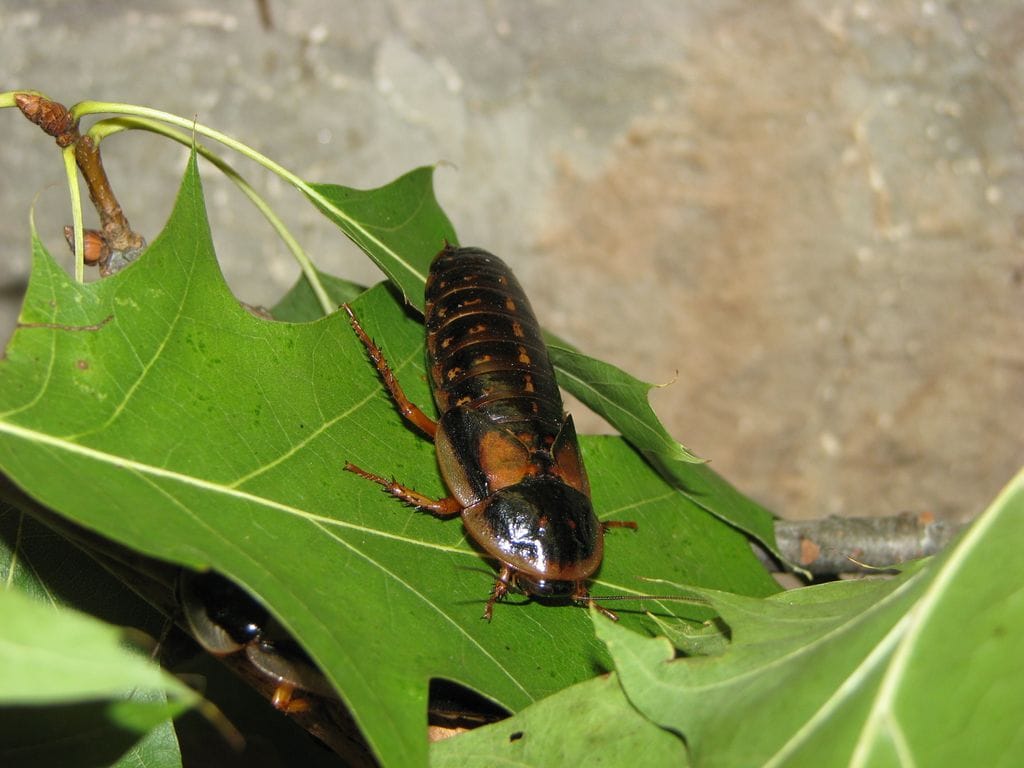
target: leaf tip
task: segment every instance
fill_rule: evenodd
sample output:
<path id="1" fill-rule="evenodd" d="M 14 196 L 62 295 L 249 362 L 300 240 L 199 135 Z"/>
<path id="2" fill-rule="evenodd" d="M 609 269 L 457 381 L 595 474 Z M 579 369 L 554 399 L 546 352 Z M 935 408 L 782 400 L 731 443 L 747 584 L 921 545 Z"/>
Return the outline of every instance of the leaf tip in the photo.
<path id="1" fill-rule="evenodd" d="M 691 464 L 708 464 L 710 460 L 702 457 L 693 452 L 680 442 L 675 441 L 673 453 L 676 460 Z"/>

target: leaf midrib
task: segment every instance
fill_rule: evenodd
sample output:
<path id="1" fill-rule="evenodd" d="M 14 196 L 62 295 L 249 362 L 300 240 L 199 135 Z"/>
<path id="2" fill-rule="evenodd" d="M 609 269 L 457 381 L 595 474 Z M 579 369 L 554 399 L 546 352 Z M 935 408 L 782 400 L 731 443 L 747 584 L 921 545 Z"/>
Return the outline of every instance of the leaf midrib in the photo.
<path id="1" fill-rule="evenodd" d="M 0 422 L 0 433 L 33 443 L 40 444 L 124 470 L 129 470 L 148 476 L 163 478 L 188 486 L 278 511 L 294 517 L 329 527 L 341 528 L 439 551 L 477 557 L 471 550 L 416 539 L 314 513 L 230 486 L 116 455 L 11 423 Z"/>

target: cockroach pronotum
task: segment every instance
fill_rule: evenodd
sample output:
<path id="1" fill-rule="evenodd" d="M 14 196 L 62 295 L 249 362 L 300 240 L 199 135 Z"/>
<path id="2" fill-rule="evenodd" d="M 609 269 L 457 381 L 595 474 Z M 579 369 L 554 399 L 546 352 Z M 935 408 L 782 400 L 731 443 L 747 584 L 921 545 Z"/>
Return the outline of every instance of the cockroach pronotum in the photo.
<path id="1" fill-rule="evenodd" d="M 451 496 L 436 500 L 347 462 L 345 469 L 381 485 L 387 493 L 418 509 L 445 518 L 460 514 L 471 539 L 499 563 L 500 569 L 483 615 L 490 621 L 495 603 L 513 589 L 531 596 L 568 598 L 581 605 L 592 601 L 587 585 L 602 562 L 604 530 L 612 526 L 636 528 L 632 522 L 599 522 L 592 507 L 589 485 L 571 416 L 564 413 L 560 394 L 538 322 L 519 283 L 505 263 L 485 250 L 447 246 L 433 259 L 425 286 L 425 315 L 428 376 L 440 417 L 436 422 L 408 399 L 380 351 L 346 304 L 350 320 L 403 417 L 434 441 L 440 471 Z M 613 612 L 597 608 L 614 620 Z"/>

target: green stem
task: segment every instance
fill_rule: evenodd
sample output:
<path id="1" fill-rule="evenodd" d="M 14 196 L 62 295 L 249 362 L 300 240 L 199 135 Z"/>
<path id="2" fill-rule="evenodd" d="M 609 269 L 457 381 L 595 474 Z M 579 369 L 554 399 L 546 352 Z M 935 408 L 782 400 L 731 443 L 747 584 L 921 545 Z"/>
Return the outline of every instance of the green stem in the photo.
<path id="1" fill-rule="evenodd" d="M 106 113 L 141 117 L 172 124 L 217 141 L 251 159 L 292 184 L 323 209 L 329 212 L 367 242 L 394 257 L 397 263 L 401 263 L 421 280 L 425 280 L 425 276 L 417 271 L 389 247 L 359 223 L 333 204 L 313 187 L 295 174 L 252 148 L 225 134 L 188 119 L 169 113 L 141 106 L 119 103 L 91 101 L 83 101 L 71 108 L 71 114 L 76 120 L 86 115 Z M 365 250 L 365 245 L 356 241 Z"/>
<path id="2" fill-rule="evenodd" d="M 63 148 L 62 152 L 68 184 L 73 220 L 75 268 L 75 280 L 80 283 L 84 282 L 84 229 L 80 187 L 78 183 L 78 170 L 75 156 L 74 145 Z M 39 91 L 19 89 L 10 91 L 0 92 L 0 109 L 7 108 L 13 108 L 17 106 L 16 98 L 17 94 L 47 97 Z"/>
<path id="3" fill-rule="evenodd" d="M 98 143 L 107 137 L 124 130 L 136 129 L 149 131 L 171 139 L 187 147 L 195 146 L 197 153 L 210 162 L 232 181 L 265 217 L 291 252 L 315 294 L 325 314 L 329 314 L 336 309 L 327 292 L 312 261 L 272 208 L 231 165 L 202 145 L 194 142 L 193 138 L 165 125 L 161 122 L 137 116 L 127 116 L 98 121 L 87 133 Z"/>
<path id="4" fill-rule="evenodd" d="M 80 189 L 78 181 L 78 169 L 75 152 L 75 146 L 71 145 L 62 150 L 72 210 L 74 238 L 75 280 L 79 283 L 84 283 L 85 277 L 84 223 Z"/>

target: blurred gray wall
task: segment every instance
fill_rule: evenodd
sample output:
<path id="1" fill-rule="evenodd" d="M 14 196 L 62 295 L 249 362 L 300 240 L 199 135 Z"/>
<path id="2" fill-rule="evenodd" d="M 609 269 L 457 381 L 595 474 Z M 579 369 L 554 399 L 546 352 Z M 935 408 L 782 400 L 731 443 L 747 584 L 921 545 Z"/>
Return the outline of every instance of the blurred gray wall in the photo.
<path id="1" fill-rule="evenodd" d="M 653 382 L 674 382 L 654 394 L 657 408 L 678 437 L 751 495 L 788 517 L 928 511 L 960 520 L 978 512 L 1024 461 L 1024 259 L 1019 242 L 1024 221 L 1024 5 L 1020 2 L 636 2 L 454 1 L 268 2 L 273 26 L 263 26 L 256 2 L 71 3 L 0 1 L 0 90 L 32 87 L 68 104 L 87 99 L 133 102 L 192 117 L 250 143 L 309 180 L 375 187 L 418 165 L 447 161 L 437 174 L 438 192 L 464 243 L 488 247 L 515 265 L 545 325 L 591 352 Z M 0 224 L 3 337 L 10 333 L 27 273 L 29 206 L 50 249 L 66 255 L 60 229 L 70 218 L 59 155 L 53 143 L 11 109 L 0 113 Z M 270 304 L 295 280 L 296 268 L 244 199 L 207 168 L 205 178 L 216 243 L 228 278 L 242 300 Z M 104 144 L 107 167 L 134 226 L 152 237 L 166 218 L 185 158 L 181 149 L 136 133 Z M 288 186 L 240 162 L 324 268 L 365 282 L 378 279 L 372 267 Z M 604 429 L 596 419 L 577 413 L 584 431 Z"/>

